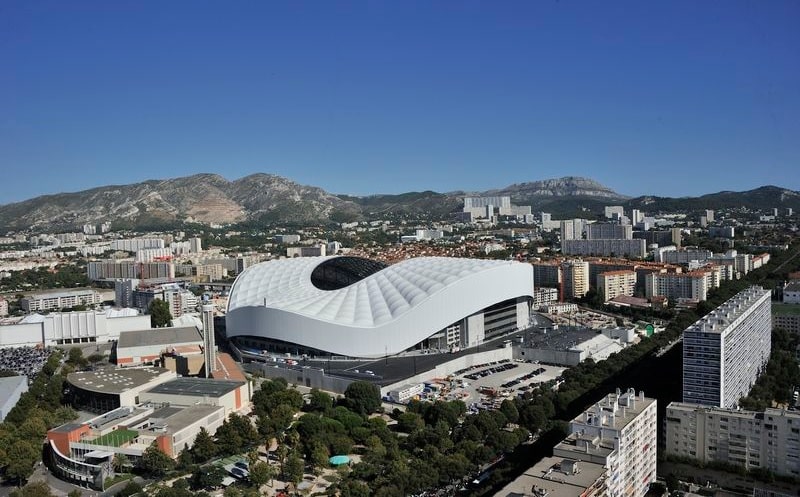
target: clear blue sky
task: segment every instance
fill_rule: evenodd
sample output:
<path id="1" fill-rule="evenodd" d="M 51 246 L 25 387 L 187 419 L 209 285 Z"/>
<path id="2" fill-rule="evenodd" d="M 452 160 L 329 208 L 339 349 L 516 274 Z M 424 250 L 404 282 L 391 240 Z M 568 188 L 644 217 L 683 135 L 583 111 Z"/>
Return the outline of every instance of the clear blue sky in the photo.
<path id="1" fill-rule="evenodd" d="M 232 179 L 256 172 L 274 173 L 337 193 L 368 194 L 430 189 L 440 191 L 489 189 L 519 182 L 569 175 L 589 176 L 624 194 L 692 195 L 775 184 L 800 191 L 800 1 L 644 1 L 362 2 L 42 1 L 12 0 L 0 2 L 0 204 L 43 194 L 211 171 Z"/>

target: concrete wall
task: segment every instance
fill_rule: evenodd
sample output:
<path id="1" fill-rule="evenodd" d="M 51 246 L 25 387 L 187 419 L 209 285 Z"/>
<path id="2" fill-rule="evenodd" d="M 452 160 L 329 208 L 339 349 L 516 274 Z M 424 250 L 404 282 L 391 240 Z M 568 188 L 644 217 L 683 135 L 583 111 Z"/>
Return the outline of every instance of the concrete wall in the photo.
<path id="1" fill-rule="evenodd" d="M 289 384 L 300 385 L 336 393 L 343 394 L 349 384 L 355 381 L 354 379 L 336 377 L 327 375 L 322 369 L 310 368 L 287 368 L 279 367 L 275 368 L 273 364 L 257 363 L 246 363 L 242 365 L 245 371 L 252 373 L 258 373 L 267 378 L 285 378 Z"/>
<path id="2" fill-rule="evenodd" d="M 21 324 L 0 326 L 0 347 L 13 347 L 34 346 L 42 344 L 43 340 L 43 323 L 31 323 L 29 324 Z"/>
<path id="3" fill-rule="evenodd" d="M 585 352 L 577 350 L 557 350 L 551 349 L 527 348 L 521 349 L 519 358 L 526 360 L 537 361 L 544 363 L 568 366 L 574 366 L 580 363 L 584 358 Z"/>

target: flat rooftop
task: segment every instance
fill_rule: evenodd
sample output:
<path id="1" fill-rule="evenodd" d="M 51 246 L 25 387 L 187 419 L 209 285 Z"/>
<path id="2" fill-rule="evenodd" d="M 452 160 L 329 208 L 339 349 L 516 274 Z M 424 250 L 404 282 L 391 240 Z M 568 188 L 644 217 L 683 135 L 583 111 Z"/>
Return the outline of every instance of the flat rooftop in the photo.
<path id="1" fill-rule="evenodd" d="M 196 327 L 191 326 L 189 327 L 167 328 L 161 328 L 121 332 L 117 345 L 117 349 L 141 346 L 153 346 L 164 345 L 162 346 L 202 343 L 203 339 L 199 331 Z"/>
<path id="2" fill-rule="evenodd" d="M 243 385 L 246 382 L 241 381 L 223 380 L 200 378 L 181 377 L 172 381 L 166 382 L 156 386 L 146 391 L 148 393 L 182 396 L 197 396 L 220 397 L 230 392 Z"/>
<path id="3" fill-rule="evenodd" d="M 136 368 L 90 371 L 85 371 L 70 373 L 67 377 L 67 381 L 74 386 L 83 390 L 109 394 L 120 394 L 133 388 L 142 387 L 164 374 L 176 375 L 167 369 L 155 367 L 146 367 L 144 368 Z"/>
<path id="4" fill-rule="evenodd" d="M 566 460 L 561 457 L 547 457 L 541 460 L 494 495 L 498 497 L 511 497 L 536 495 L 532 492 L 533 489 L 542 490 L 542 494 L 551 497 L 574 497 L 583 494 L 585 490 L 591 487 L 605 472 L 604 465 L 582 461 L 578 462 L 571 461 L 563 466 L 569 467 L 570 463 L 576 464 L 580 471 L 561 471 L 562 463 Z"/>
<path id="5" fill-rule="evenodd" d="M 583 327 L 577 328 L 569 328 L 561 325 L 558 329 L 550 329 L 545 333 L 540 331 L 536 331 L 529 335 L 531 339 L 525 342 L 524 347 L 551 350 L 569 350 L 578 347 L 581 343 L 586 342 L 594 338 L 598 335 L 598 331 Z"/>
<path id="6" fill-rule="evenodd" d="M 759 286 L 752 286 L 738 293 L 689 327 L 686 331 L 720 334 L 724 333 L 733 322 L 752 308 L 761 298 L 771 293 Z"/>
<path id="7" fill-rule="evenodd" d="M 9 399 L 13 391 L 20 387 L 19 386 L 23 384 L 27 385 L 28 376 L 20 375 L 21 376 L 0 377 L 0 402 L 5 402 L 6 399 Z"/>
<path id="8" fill-rule="evenodd" d="M 620 429 L 625 426 L 638 416 L 646 409 L 655 402 L 655 399 L 638 395 L 634 392 L 627 392 L 609 393 L 602 399 L 588 408 L 582 413 L 574 418 L 571 422 L 580 423 L 587 423 L 593 418 L 607 427 L 612 423 L 615 428 Z M 595 426 L 600 426 L 600 424 L 595 424 Z"/>

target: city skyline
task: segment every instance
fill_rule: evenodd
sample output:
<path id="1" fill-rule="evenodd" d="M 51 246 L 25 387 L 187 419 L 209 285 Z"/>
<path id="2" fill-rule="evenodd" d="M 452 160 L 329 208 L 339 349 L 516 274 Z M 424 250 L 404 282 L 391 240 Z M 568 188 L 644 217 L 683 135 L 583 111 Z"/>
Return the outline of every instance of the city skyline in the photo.
<path id="1" fill-rule="evenodd" d="M 726 190 L 743 191 L 770 184 L 800 191 L 800 178 L 794 173 L 800 160 L 800 92 L 800 63 L 798 59 L 800 6 L 793 2 L 702 4 L 685 2 L 644 5 L 632 1 L 603 5 L 580 2 L 486 5 L 272 3 L 224 9 L 190 3 L 120 5 L 97 2 L 5 4 L 0 21 L 0 62 L 8 70 L 0 78 L 0 163 L 6 172 L 0 205 L 48 194 L 210 172 L 232 179 L 259 172 L 272 173 L 337 194 L 363 195 L 415 191 L 479 191 L 530 181 L 567 176 L 586 176 L 624 195 L 694 196 Z"/>

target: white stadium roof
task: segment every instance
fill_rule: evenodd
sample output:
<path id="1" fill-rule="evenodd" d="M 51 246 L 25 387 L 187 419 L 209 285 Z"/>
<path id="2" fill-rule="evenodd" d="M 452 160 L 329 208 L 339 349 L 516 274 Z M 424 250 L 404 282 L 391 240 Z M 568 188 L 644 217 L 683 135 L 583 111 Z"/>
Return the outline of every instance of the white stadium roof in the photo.
<path id="1" fill-rule="evenodd" d="M 230 293 L 227 317 L 227 336 L 248 335 L 281 340 L 344 355 L 364 357 L 400 352 L 447 326 L 496 303 L 512 298 L 532 295 L 533 281 L 531 265 L 508 261 L 431 257 L 414 258 L 389 266 L 371 260 L 352 257 L 309 257 L 268 261 L 247 269 L 237 278 Z"/>

